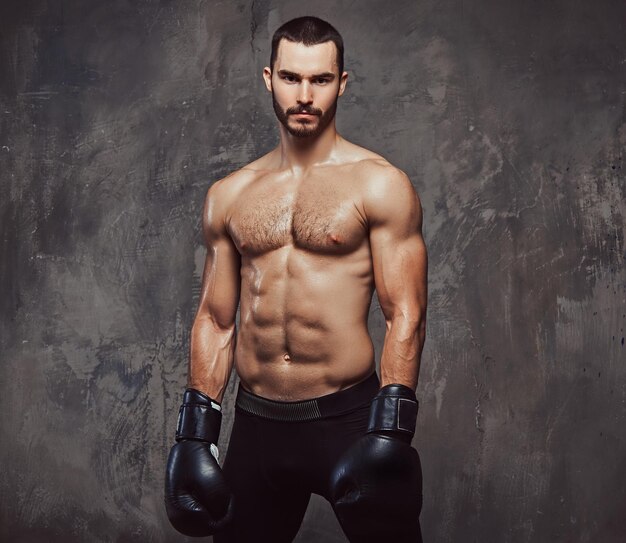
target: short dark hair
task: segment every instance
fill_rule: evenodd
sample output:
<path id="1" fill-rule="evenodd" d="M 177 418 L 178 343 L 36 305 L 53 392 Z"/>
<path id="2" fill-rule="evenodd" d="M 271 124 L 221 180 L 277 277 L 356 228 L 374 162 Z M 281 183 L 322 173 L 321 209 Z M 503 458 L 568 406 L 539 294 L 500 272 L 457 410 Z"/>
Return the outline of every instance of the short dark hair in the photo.
<path id="1" fill-rule="evenodd" d="M 335 44 L 337 51 L 337 62 L 339 70 L 339 76 L 342 76 L 344 64 L 344 50 L 343 39 L 337 30 L 329 23 L 323 20 L 313 16 L 303 16 L 288 21 L 279 27 L 273 35 L 270 62 L 270 69 L 273 71 L 278 49 L 279 43 L 282 39 L 297 43 L 302 43 L 307 46 L 315 45 L 326 42 L 331 41 Z"/>

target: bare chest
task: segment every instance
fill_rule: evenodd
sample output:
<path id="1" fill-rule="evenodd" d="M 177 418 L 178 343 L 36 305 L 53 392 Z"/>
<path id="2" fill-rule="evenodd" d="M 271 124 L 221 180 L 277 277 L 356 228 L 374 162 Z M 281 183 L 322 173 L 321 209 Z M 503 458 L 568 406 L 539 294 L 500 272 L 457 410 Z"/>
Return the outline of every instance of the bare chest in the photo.
<path id="1" fill-rule="evenodd" d="M 316 181 L 295 186 L 284 183 L 259 183 L 248 188 L 237 201 L 231 213 L 230 227 L 231 235 L 241 254 L 261 254 L 290 244 L 314 252 L 329 254 L 345 254 L 356 250 L 361 244 L 366 234 L 365 222 L 358 210 L 359 194 L 353 183 Z"/>

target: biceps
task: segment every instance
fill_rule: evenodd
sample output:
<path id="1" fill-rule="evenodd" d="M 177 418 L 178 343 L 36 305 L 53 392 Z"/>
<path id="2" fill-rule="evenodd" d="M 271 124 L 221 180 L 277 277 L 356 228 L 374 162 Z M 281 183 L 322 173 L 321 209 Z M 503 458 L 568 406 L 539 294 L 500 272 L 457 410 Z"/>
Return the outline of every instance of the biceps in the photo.
<path id="1" fill-rule="evenodd" d="M 379 228 L 370 233 L 371 246 L 375 284 L 380 304 L 387 321 L 399 314 L 411 319 L 419 320 L 425 315 L 427 300 L 427 254 L 424 242 L 420 233 L 413 233 L 403 239 L 395 239 L 391 233 L 383 228 Z"/>
<path id="2" fill-rule="evenodd" d="M 208 247 L 203 274 L 202 287 L 197 317 L 209 317 L 219 328 L 231 328 L 235 323 L 236 314 L 240 292 L 240 256 L 231 240 L 222 237 Z"/>

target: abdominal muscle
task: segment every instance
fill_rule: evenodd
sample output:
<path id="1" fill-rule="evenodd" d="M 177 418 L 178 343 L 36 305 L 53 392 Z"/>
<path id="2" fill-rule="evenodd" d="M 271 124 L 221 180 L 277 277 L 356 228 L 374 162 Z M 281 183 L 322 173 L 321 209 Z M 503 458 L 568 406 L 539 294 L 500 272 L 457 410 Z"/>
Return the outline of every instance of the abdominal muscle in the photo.
<path id="1" fill-rule="evenodd" d="M 367 378 L 375 369 L 374 349 L 367 327 L 367 318 L 372 292 L 372 286 L 369 254 L 365 259 L 354 255 L 332 256 L 294 250 L 292 245 L 253 259 L 242 259 L 240 320 L 234 357 L 235 368 L 245 389 L 265 398 L 283 401 L 303 400 L 329 394 L 351 386 Z"/>

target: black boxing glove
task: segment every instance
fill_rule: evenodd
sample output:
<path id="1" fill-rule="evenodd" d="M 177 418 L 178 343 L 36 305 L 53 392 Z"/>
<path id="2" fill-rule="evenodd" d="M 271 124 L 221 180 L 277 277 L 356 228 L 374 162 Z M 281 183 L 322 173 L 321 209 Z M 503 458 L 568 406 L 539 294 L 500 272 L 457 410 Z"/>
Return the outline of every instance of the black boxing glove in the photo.
<path id="1" fill-rule="evenodd" d="M 167 464 L 165 480 L 165 504 L 168 517 L 174 528 L 184 535 L 198 537 L 212 535 L 223 529 L 232 519 L 234 499 L 218 463 L 219 452 L 217 446 L 222 417 L 220 404 L 198 390 L 187 388 L 179 412 L 176 434 L 176 443 L 170 451 Z"/>
<path id="2" fill-rule="evenodd" d="M 422 475 L 419 455 L 410 443 L 415 432 L 418 404 L 414 391 L 405 385 L 392 384 L 382 387 L 371 402 L 367 433 L 360 438 L 342 455 L 331 476 L 331 503 L 339 521 L 350 542 L 367 542 L 390 541 L 397 543 L 422 541 L 419 520 L 422 504 Z"/>

